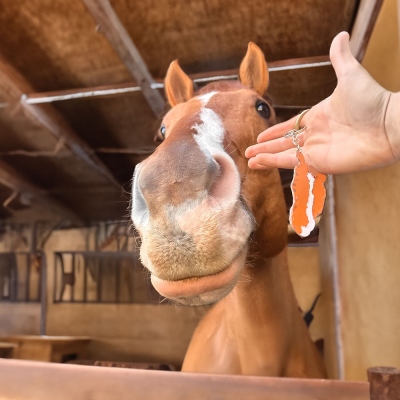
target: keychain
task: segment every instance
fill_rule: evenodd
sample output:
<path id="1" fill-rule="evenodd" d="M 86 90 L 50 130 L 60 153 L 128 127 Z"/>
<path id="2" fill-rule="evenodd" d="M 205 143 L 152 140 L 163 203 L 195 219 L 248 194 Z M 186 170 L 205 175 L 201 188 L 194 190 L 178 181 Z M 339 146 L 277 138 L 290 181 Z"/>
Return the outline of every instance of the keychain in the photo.
<path id="1" fill-rule="evenodd" d="M 284 135 L 285 138 L 292 138 L 292 142 L 297 148 L 296 156 L 298 160 L 298 164 L 295 168 L 291 187 L 293 198 L 293 204 L 290 210 L 289 217 L 289 221 L 295 232 L 302 237 L 307 237 L 315 227 L 316 219 L 323 211 L 326 195 L 324 184 L 326 180 L 326 175 L 317 172 L 313 166 L 306 164 L 304 156 L 301 149 L 297 135 L 305 131 L 306 127 L 299 128 L 302 117 L 310 110 L 305 110 L 296 118 L 295 128 L 291 130 Z"/>

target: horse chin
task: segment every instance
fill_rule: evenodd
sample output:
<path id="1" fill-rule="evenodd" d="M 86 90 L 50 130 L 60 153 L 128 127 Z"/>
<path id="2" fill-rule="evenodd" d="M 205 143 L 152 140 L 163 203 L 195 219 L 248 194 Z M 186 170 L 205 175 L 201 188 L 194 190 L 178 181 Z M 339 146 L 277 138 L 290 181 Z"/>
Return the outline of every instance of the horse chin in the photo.
<path id="1" fill-rule="evenodd" d="M 236 284 L 242 270 L 244 266 L 247 252 L 247 247 L 241 251 L 230 265 L 222 271 L 218 273 L 199 277 L 194 277 L 173 281 L 160 279 L 154 274 L 151 275 L 151 281 L 155 289 L 163 296 L 177 303 L 193 306 L 206 305 L 215 303 L 230 293 Z"/>

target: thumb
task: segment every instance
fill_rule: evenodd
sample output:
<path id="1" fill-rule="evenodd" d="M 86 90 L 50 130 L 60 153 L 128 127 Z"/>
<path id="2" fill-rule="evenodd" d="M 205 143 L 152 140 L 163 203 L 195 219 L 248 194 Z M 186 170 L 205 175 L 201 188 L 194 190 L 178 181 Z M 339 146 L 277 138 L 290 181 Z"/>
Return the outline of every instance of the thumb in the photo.
<path id="1" fill-rule="evenodd" d="M 340 32 L 333 40 L 330 49 L 330 58 L 334 69 L 338 79 L 346 73 L 351 67 L 354 63 L 358 63 L 352 54 L 350 49 L 349 42 L 349 34 L 346 32 Z"/>

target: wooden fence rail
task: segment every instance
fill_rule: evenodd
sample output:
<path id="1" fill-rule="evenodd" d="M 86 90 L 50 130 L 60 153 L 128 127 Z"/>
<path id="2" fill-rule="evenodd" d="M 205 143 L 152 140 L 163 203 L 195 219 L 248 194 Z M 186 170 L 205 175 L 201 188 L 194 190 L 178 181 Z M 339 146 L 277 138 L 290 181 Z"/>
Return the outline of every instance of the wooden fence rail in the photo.
<path id="1" fill-rule="evenodd" d="M 0 400 L 98 400 L 102 399 L 113 400 L 162 400 L 262 400 L 369 400 L 369 382 L 347 382 L 335 380 L 318 380 L 214 375 L 196 374 L 176 372 L 152 371 L 71 365 L 10 360 L 0 360 Z"/>

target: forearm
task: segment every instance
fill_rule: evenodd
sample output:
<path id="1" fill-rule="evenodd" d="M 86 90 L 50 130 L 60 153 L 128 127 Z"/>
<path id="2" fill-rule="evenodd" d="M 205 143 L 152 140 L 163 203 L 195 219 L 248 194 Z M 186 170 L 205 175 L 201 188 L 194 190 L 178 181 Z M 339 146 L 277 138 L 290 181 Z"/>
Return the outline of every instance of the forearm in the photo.
<path id="1" fill-rule="evenodd" d="M 400 92 L 395 93 L 391 93 L 391 95 L 387 107 L 385 115 L 385 126 L 386 134 L 392 150 L 395 159 L 400 160 Z"/>

